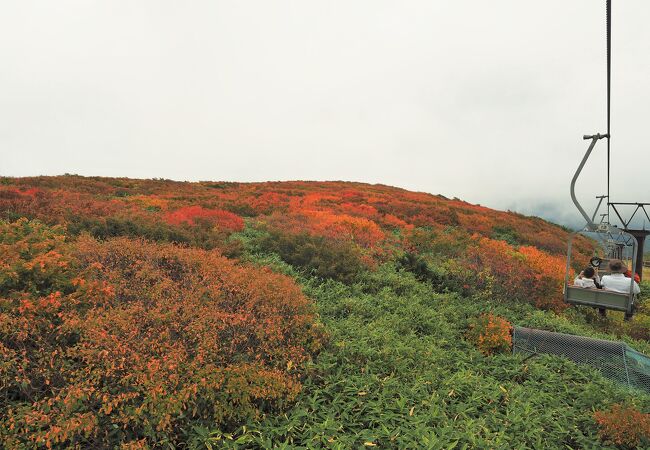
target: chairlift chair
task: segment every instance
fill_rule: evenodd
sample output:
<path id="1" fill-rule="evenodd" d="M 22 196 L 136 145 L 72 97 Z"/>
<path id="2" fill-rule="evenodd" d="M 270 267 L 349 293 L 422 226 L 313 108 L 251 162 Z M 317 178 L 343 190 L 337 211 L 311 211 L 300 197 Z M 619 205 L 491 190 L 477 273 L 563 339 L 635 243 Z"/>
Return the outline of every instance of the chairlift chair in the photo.
<path id="1" fill-rule="evenodd" d="M 567 262 L 564 284 L 564 301 L 569 304 L 593 307 L 602 310 L 624 311 L 625 318 L 629 320 L 634 314 L 636 307 L 636 296 L 634 292 L 634 277 L 630 277 L 630 288 L 629 293 L 621 293 L 599 289 L 592 289 L 572 285 L 573 242 L 578 235 L 582 235 L 591 239 L 597 247 L 590 262 L 591 266 L 599 269 L 599 275 L 608 275 L 608 262 L 613 259 L 621 259 L 625 260 L 632 259 L 632 273 L 636 272 L 636 264 L 637 241 L 633 236 L 623 230 L 611 226 L 607 231 L 592 231 L 587 228 L 572 234 L 568 247 Z M 617 241 L 617 245 L 611 246 L 612 237 Z"/>

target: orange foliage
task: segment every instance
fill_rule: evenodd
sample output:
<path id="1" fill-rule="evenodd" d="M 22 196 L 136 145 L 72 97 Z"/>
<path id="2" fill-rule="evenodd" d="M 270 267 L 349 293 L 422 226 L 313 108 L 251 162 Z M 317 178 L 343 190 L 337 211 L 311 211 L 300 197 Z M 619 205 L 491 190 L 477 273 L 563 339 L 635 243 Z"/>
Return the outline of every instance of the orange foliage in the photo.
<path id="1" fill-rule="evenodd" d="M 285 194 L 281 194 L 276 192 L 265 192 L 260 195 L 251 199 L 249 203 L 256 212 L 263 214 L 268 214 L 274 211 L 286 209 L 289 203 L 289 196 Z"/>
<path id="2" fill-rule="evenodd" d="M 145 208 L 163 210 L 167 210 L 169 205 L 169 200 L 156 196 L 152 196 L 138 195 L 125 198 L 130 202 L 137 202 L 141 204 Z"/>
<path id="3" fill-rule="evenodd" d="M 462 282 L 480 289 L 488 288 L 497 297 L 531 302 L 540 307 L 561 311 L 564 307 L 560 295 L 568 232 L 540 219 L 499 211 L 453 199 L 378 185 L 339 182 L 225 183 L 200 184 L 120 179 L 89 179 L 77 177 L 17 179 L 15 185 L 0 187 L 0 211 L 7 211 L 62 224 L 75 218 L 120 217 L 144 223 L 192 224 L 203 221 L 216 226 L 184 241 L 210 242 L 210 247 L 227 248 L 230 244 L 219 244 L 230 232 L 243 230 L 243 219 L 230 211 L 258 217 L 250 223 L 254 227 L 266 224 L 283 234 L 308 234 L 353 243 L 359 247 L 369 268 L 403 250 L 429 253 L 455 261 L 449 265 Z M 588 240 L 577 238 L 574 245 L 577 266 L 585 264 L 591 250 Z M 164 229 L 152 228 L 141 233 L 156 236 L 170 235 L 169 240 L 180 239 Z M 423 237 L 417 237 L 417 230 L 424 231 Z M 93 229 L 83 223 L 80 229 Z M 395 229 L 403 232 L 396 238 Z"/>
<path id="4" fill-rule="evenodd" d="M 206 209 L 199 206 L 187 206 L 178 209 L 165 215 L 165 219 L 169 224 L 178 225 L 185 223 L 192 225 L 198 220 L 207 220 L 222 229 L 232 231 L 241 231 L 244 227 L 244 221 L 237 215 L 227 211 Z"/>
<path id="5" fill-rule="evenodd" d="M 505 242 L 474 235 L 472 239 L 472 244 L 466 249 L 467 267 L 484 278 L 489 275 L 494 278 L 494 292 L 500 297 L 508 299 L 519 298 L 526 298 L 530 287 L 525 276 L 522 272 L 525 268 L 521 263 L 521 259 L 514 248 Z M 485 284 L 490 280 L 482 280 Z"/>
<path id="6" fill-rule="evenodd" d="M 389 227 L 393 227 L 406 230 L 413 230 L 414 226 L 395 216 L 391 214 L 385 214 L 383 218 L 383 223 L 389 226 Z"/>
<path id="7" fill-rule="evenodd" d="M 33 192 L 29 195 L 12 189 L 0 188 L 0 211 L 10 212 L 16 215 L 31 218 L 37 218 L 43 222 L 54 223 L 64 223 L 66 217 L 77 215 L 88 217 L 105 217 L 117 215 L 120 210 L 121 202 L 113 200 L 101 199 L 78 192 L 59 190 L 27 190 Z"/>
<path id="8" fill-rule="evenodd" d="M 378 213 L 376 209 L 372 206 L 361 204 L 343 203 L 340 205 L 340 209 L 347 214 L 355 216 L 363 217 L 373 219 L 377 218 Z"/>
<path id="9" fill-rule="evenodd" d="M 489 236 L 493 229 L 494 225 L 492 221 L 488 216 L 479 214 L 471 213 L 473 214 L 458 214 L 458 220 L 460 225 L 468 231 L 472 233 L 479 233 L 486 236 Z"/>
<path id="10" fill-rule="evenodd" d="M 531 245 L 553 254 L 565 254 L 568 233 L 537 218 L 530 218 L 517 214 L 492 210 L 482 206 L 423 193 L 405 191 L 387 186 L 337 182 L 202 183 L 180 183 L 168 181 L 88 178 L 69 176 L 54 178 L 42 177 L 15 179 L 15 184 L 0 188 L 0 211 L 10 211 L 51 222 L 63 223 L 74 215 L 86 217 L 145 217 L 148 221 L 157 218 L 174 223 L 191 223 L 197 218 L 217 219 L 217 214 L 206 211 L 236 211 L 240 214 L 263 215 L 285 214 L 312 215 L 315 222 L 312 232 L 320 232 L 320 225 L 329 236 L 340 232 L 349 237 L 351 228 L 358 229 L 360 224 L 347 227 L 321 225 L 317 222 L 332 222 L 332 218 L 323 219 L 318 213 L 341 217 L 363 218 L 374 224 L 360 225 L 372 234 L 364 245 L 376 245 L 382 242 L 377 231 L 383 232 L 382 227 L 395 228 L 456 226 L 471 234 L 476 233 L 492 239 L 495 227 L 510 230 L 518 237 L 520 245 Z M 229 216 L 220 218 L 228 228 L 239 229 L 242 223 Z M 142 206 L 150 209 L 148 216 L 142 216 Z M 361 232 L 352 230 L 356 240 Z M 161 210 L 158 216 L 154 213 L 157 207 Z M 583 253 L 581 242 L 577 245 Z"/>
<path id="11" fill-rule="evenodd" d="M 370 220 L 364 218 L 318 211 L 307 211 L 303 214 L 309 218 L 311 231 L 315 234 L 318 234 L 334 238 L 348 238 L 366 247 L 371 247 L 385 237 L 384 233 L 376 223 Z"/>
<path id="12" fill-rule="evenodd" d="M 355 243 L 370 267 L 404 251 L 429 253 L 438 259 L 451 258 L 463 281 L 471 284 L 473 275 L 478 288 L 491 287 L 494 296 L 532 302 L 538 306 L 559 311 L 564 307 L 558 297 L 564 256 L 569 233 L 538 218 L 499 211 L 453 199 L 379 185 L 337 182 L 199 183 L 179 183 L 170 181 L 67 177 L 10 179 L 0 190 L 0 211 L 9 217 L 24 216 L 38 218 L 49 223 L 76 223 L 76 230 L 89 230 L 99 237 L 107 235 L 139 235 L 176 242 L 209 242 L 208 248 L 231 248 L 224 241 L 230 232 L 242 230 L 245 224 L 240 216 L 256 216 L 250 223 L 253 228 L 266 224 L 283 234 L 307 234 Z M 590 250 L 589 242 L 579 237 L 574 244 L 577 267 L 586 263 Z M 195 224 L 206 221 L 211 227 L 195 227 L 191 230 L 170 230 L 169 225 Z M 98 219 L 119 218 L 122 222 L 112 227 Z M 413 238 L 421 232 L 431 242 L 425 242 L 423 237 Z M 237 249 L 226 252 L 236 257 Z M 508 240 L 509 245 L 497 239 Z"/>
<path id="13" fill-rule="evenodd" d="M 485 356 L 500 352 L 507 352 L 511 350 L 512 346 L 512 324 L 502 317 L 496 316 L 491 313 L 484 313 L 469 324 L 467 335 L 469 341 L 475 344 Z"/>
<path id="14" fill-rule="evenodd" d="M 281 215 L 270 216 L 267 222 L 275 228 L 282 229 L 295 234 L 306 231 L 311 234 L 336 239 L 353 241 L 364 247 L 372 247 L 385 238 L 385 234 L 375 222 L 364 218 L 340 214 L 333 214 L 325 211 L 307 210 L 299 214 Z"/>
<path id="15" fill-rule="evenodd" d="M 599 427 L 599 436 L 605 441 L 620 446 L 630 448 L 636 448 L 643 444 L 645 449 L 650 443 L 650 414 L 641 412 L 633 407 L 628 407 L 618 404 L 614 404 L 609 411 L 598 411 L 594 413 L 594 418 Z"/>
<path id="16" fill-rule="evenodd" d="M 494 240 L 474 235 L 474 244 L 467 249 L 467 263 L 469 268 L 476 273 L 485 274 L 487 270 L 494 279 L 493 290 L 499 297 L 528 301 L 540 308 L 560 311 L 566 308 L 561 291 L 563 284 L 565 268 L 565 261 L 563 257 L 550 255 L 533 247 L 521 247 L 517 249 L 506 242 Z"/>
<path id="17" fill-rule="evenodd" d="M 24 219 L 14 224 L 0 223 L 3 227 L 0 244 L 17 250 L 0 253 L 0 351 L 0 416 L 0 439 L 9 446 L 72 446 L 104 447 L 110 442 L 157 442 L 164 438 L 176 444 L 188 420 L 210 423 L 215 425 L 240 422 L 293 399 L 300 390 L 300 374 L 305 361 L 322 346 L 323 334 L 315 323 L 313 307 L 292 279 L 266 270 L 239 265 L 215 253 L 120 238 L 101 243 L 85 236 L 70 246 L 58 231 Z"/>
<path id="18" fill-rule="evenodd" d="M 525 262 L 532 270 L 532 274 L 537 292 L 535 299 L 535 305 L 540 308 L 560 311 L 566 307 L 563 301 L 562 289 L 563 287 L 566 268 L 566 259 L 562 256 L 556 256 L 550 255 L 534 247 L 527 246 L 518 248 L 519 253 L 525 257 Z M 572 280 L 573 273 L 568 274 Z"/>

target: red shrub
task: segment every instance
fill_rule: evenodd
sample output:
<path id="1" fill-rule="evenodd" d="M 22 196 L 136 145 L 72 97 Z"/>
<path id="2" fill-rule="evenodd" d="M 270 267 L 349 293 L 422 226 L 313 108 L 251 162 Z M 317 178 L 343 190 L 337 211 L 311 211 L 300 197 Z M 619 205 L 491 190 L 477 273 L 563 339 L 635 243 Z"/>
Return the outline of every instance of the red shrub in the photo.
<path id="1" fill-rule="evenodd" d="M 413 230 L 414 226 L 395 216 L 391 214 L 385 214 L 383 218 L 383 223 L 388 226 L 402 229 L 407 230 Z"/>
<path id="2" fill-rule="evenodd" d="M 530 297 L 531 286 L 528 282 L 530 272 L 522 263 L 522 259 L 511 245 L 505 242 L 482 237 L 476 235 L 472 238 L 473 243 L 468 247 L 466 256 L 467 260 L 467 267 L 481 276 L 490 275 L 493 279 L 494 292 L 498 297 L 506 299 L 526 299 Z M 490 280 L 482 280 L 486 283 Z"/>
<path id="3" fill-rule="evenodd" d="M 484 274 L 489 273 L 493 278 L 493 291 L 499 297 L 529 302 L 540 308 L 561 311 L 566 308 L 561 292 L 565 271 L 565 262 L 564 257 L 550 255 L 533 247 L 521 247 L 517 249 L 504 241 L 493 240 L 475 235 L 473 238 L 474 244 L 467 249 L 467 267 L 477 273 Z"/>
<path id="4" fill-rule="evenodd" d="M 354 216 L 363 217 L 373 220 L 377 218 L 378 216 L 376 208 L 365 204 L 342 203 L 339 209 L 346 214 Z"/>
<path id="5" fill-rule="evenodd" d="M 598 411 L 594 413 L 594 418 L 599 427 L 599 436 L 605 441 L 622 447 L 635 448 L 643 444 L 646 449 L 650 444 L 650 414 L 641 412 L 633 407 L 628 407 L 618 404 L 614 404 L 609 411 Z"/>
<path id="6" fill-rule="evenodd" d="M 310 225 L 311 229 L 314 233 L 334 238 L 347 238 L 353 240 L 361 245 L 365 247 L 371 247 L 380 241 L 384 239 L 385 236 L 383 232 L 375 222 L 364 218 L 345 215 L 340 215 L 317 211 L 309 211 L 305 213 L 310 220 Z"/>
<path id="7" fill-rule="evenodd" d="M 471 214 L 466 214 L 462 213 L 458 215 L 458 220 L 460 225 L 464 228 L 470 233 L 479 233 L 485 236 L 489 236 L 492 231 L 494 225 L 492 220 L 486 215 L 473 213 Z"/>
<path id="8" fill-rule="evenodd" d="M 374 246 L 385 238 L 385 234 L 376 223 L 368 219 L 340 214 L 333 214 L 327 211 L 307 210 L 297 214 L 277 214 L 269 217 L 267 221 L 273 228 L 294 234 L 305 232 L 314 235 L 345 241 L 352 241 L 363 247 L 369 248 Z"/>
<path id="9" fill-rule="evenodd" d="M 192 225 L 199 219 L 207 220 L 222 229 L 229 231 L 241 231 L 244 227 L 244 223 L 243 219 L 235 214 L 228 211 L 206 209 L 199 206 L 187 206 L 178 209 L 165 215 L 165 219 L 168 224 L 178 225 L 185 223 Z"/>
<path id="10" fill-rule="evenodd" d="M 534 247 L 520 247 L 518 252 L 525 257 L 525 263 L 532 271 L 532 279 L 530 280 L 534 285 L 535 291 L 534 298 L 535 306 L 544 309 L 551 309 L 557 311 L 561 311 L 567 307 L 563 299 L 562 289 L 563 287 L 566 268 L 566 259 L 562 256 L 556 256 L 550 255 Z"/>
<path id="11" fill-rule="evenodd" d="M 258 196 L 251 199 L 249 203 L 252 208 L 258 213 L 265 214 L 269 214 L 275 211 L 287 209 L 289 202 L 289 196 L 273 192 L 265 192 Z"/>

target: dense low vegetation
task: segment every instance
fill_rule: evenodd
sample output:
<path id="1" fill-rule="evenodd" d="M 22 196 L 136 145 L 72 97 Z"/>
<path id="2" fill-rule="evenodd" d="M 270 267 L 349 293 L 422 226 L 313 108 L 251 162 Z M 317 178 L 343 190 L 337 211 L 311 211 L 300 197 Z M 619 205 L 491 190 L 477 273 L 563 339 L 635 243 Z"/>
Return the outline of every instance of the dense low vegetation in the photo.
<path id="1" fill-rule="evenodd" d="M 300 367 L 320 346 L 324 336 L 314 322 L 314 308 L 289 277 L 236 264 L 218 255 L 201 250 L 120 238 L 100 242 L 85 235 L 69 246 L 63 230 L 21 219 L 14 223 L 0 222 L 2 254 L 0 328 L 2 362 L 0 366 L 0 406 L 3 410 L 0 435 L 7 446 L 73 444 L 93 448 L 147 438 L 152 442 L 180 442 L 188 424 L 229 426 L 259 415 L 294 399 L 300 388 Z"/>
<path id="2" fill-rule="evenodd" d="M 645 447 L 648 443 L 650 397 L 613 384 L 596 372 L 555 357 L 524 358 L 509 353 L 511 324 L 623 340 L 650 354 L 647 306 L 629 323 L 616 313 L 604 318 L 587 309 L 566 308 L 561 298 L 567 230 L 538 219 L 494 210 L 456 200 L 382 186 L 350 183 L 181 183 L 164 181 L 68 177 L 0 178 L 0 437 L 7 448 L 362 448 L 542 448 Z M 587 260 L 590 243 L 578 240 L 578 264 Z"/>

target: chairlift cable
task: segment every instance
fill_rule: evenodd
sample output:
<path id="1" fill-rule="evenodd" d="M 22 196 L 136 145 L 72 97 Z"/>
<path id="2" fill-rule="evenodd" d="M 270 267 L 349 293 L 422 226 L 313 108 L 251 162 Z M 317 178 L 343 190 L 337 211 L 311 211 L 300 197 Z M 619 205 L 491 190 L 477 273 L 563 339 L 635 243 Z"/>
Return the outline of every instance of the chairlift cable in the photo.
<path id="1" fill-rule="evenodd" d="M 607 207 L 607 217 L 609 222 L 609 214 L 611 198 L 610 197 L 610 149 L 611 133 L 610 129 L 611 115 L 611 22 L 612 24 L 611 15 L 611 0 L 606 0 L 606 28 L 607 52 L 606 56 L 607 60 L 607 198 L 608 202 Z"/>

